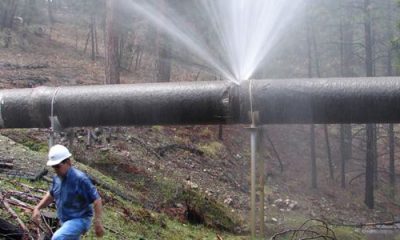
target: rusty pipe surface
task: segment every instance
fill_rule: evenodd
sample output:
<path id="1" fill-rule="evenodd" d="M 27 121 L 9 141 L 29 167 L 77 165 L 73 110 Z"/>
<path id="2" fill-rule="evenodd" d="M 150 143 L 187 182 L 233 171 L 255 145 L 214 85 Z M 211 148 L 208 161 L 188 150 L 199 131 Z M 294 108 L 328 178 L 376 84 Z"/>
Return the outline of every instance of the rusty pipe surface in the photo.
<path id="1" fill-rule="evenodd" d="M 41 87 L 30 89 L 18 89 L 0 90 L 0 128 L 46 128 L 50 126 L 51 107 L 53 102 L 54 113 L 62 128 L 84 126 L 108 126 L 153 125 L 222 124 L 253 123 L 249 117 L 251 110 L 258 113 L 255 124 L 327 123 L 400 123 L 400 78 L 396 77 L 376 78 L 337 78 L 315 79 L 271 79 L 244 81 L 239 85 L 223 81 L 201 82 L 185 82 L 113 85 L 69 86 L 59 88 L 49 87 Z"/>

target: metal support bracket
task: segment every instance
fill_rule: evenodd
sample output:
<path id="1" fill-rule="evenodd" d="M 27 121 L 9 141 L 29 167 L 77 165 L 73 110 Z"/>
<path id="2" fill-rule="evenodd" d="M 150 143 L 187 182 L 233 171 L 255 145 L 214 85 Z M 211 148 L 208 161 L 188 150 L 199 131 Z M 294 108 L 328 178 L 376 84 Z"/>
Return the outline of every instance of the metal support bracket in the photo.
<path id="1" fill-rule="evenodd" d="M 51 127 L 54 132 L 62 132 L 64 129 L 61 124 L 57 116 L 49 116 L 50 121 L 51 123 Z"/>
<path id="2" fill-rule="evenodd" d="M 51 124 L 51 130 L 49 140 L 49 144 L 48 142 L 49 147 L 53 146 L 54 144 L 54 133 L 57 132 L 61 132 L 63 129 L 59 121 L 57 116 L 49 116 L 49 117 Z"/>

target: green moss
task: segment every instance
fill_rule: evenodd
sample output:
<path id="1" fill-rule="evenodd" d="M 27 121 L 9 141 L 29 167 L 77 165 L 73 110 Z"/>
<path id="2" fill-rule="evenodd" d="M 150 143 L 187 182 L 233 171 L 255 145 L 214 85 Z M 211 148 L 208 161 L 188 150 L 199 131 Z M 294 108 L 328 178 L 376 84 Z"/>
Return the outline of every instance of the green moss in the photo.
<path id="1" fill-rule="evenodd" d="M 234 231 L 234 228 L 242 224 L 240 217 L 232 214 L 229 209 L 224 206 L 216 201 L 205 196 L 191 189 L 188 189 L 183 192 L 182 196 L 187 204 L 197 213 L 203 218 L 205 226 L 208 226 L 226 231 Z"/>
<path id="2" fill-rule="evenodd" d="M 30 150 L 38 152 L 47 153 L 49 149 L 47 144 L 43 143 L 36 142 L 32 140 L 27 140 L 23 142 L 22 143 L 22 144 L 30 149 Z"/>
<path id="3" fill-rule="evenodd" d="M 2 131 L 2 135 L 6 136 L 14 141 L 23 145 L 31 150 L 36 152 L 47 153 L 49 149 L 48 147 L 48 143 L 47 142 L 43 142 L 37 139 L 31 138 L 27 129 L 13 129 L 11 130 L 4 130 Z"/>
<path id="4" fill-rule="evenodd" d="M 163 132 L 161 131 L 165 128 L 163 126 L 155 125 L 157 126 L 152 126 L 151 129 L 155 132 Z"/>

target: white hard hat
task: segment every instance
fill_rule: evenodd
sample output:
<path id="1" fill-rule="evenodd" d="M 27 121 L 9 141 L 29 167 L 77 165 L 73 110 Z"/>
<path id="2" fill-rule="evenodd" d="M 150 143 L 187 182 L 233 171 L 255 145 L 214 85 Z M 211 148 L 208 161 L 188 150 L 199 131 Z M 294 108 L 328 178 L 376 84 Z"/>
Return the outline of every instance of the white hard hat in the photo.
<path id="1" fill-rule="evenodd" d="M 72 155 L 66 147 L 62 145 L 55 145 L 51 147 L 49 151 L 48 156 L 47 166 L 52 166 L 56 165 L 60 163 L 64 160 L 72 156 Z"/>

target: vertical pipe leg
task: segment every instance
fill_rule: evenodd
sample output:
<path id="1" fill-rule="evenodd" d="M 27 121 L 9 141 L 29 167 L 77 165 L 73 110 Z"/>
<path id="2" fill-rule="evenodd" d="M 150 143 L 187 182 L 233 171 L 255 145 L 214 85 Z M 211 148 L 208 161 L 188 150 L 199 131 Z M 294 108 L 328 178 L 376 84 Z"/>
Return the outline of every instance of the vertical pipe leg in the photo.
<path id="1" fill-rule="evenodd" d="M 257 150 L 258 148 L 259 167 L 259 176 L 260 182 L 259 180 L 260 198 L 259 196 L 260 202 L 259 206 L 260 208 L 259 216 L 260 226 L 260 233 L 261 239 L 264 239 L 265 221 L 264 222 L 265 213 L 264 204 L 265 194 L 264 190 L 265 182 L 265 168 L 264 170 L 265 162 L 265 158 L 261 156 L 261 144 L 263 141 L 263 130 L 261 127 L 261 132 L 259 132 L 259 140 Z"/>
<path id="2" fill-rule="evenodd" d="M 255 239 L 256 235 L 256 159 L 257 139 L 257 129 L 253 124 L 250 129 L 251 135 L 251 173 L 250 171 L 251 179 L 251 211 L 250 215 L 251 235 L 251 239 Z"/>

